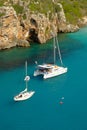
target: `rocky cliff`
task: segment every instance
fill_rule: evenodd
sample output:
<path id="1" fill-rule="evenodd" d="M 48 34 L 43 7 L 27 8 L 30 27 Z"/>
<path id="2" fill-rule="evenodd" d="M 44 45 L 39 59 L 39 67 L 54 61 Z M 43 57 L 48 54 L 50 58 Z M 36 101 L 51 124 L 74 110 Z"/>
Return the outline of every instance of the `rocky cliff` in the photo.
<path id="1" fill-rule="evenodd" d="M 19 4 L 22 8 L 23 6 L 23 13 L 21 13 L 17 14 L 17 11 L 9 4 L 9 0 L 6 4 L 5 2 L 5 6 L 0 7 L 0 49 L 4 49 L 9 48 L 16 46 L 30 46 L 30 44 L 32 41 L 36 42 L 41 43 L 41 44 L 46 42 L 47 40 L 51 38 L 59 32 L 73 32 L 78 30 L 79 28 L 79 26 L 77 26 L 80 25 L 83 23 L 87 23 L 87 21 L 86 17 L 83 19 L 78 21 L 78 24 L 78 25 L 75 25 L 73 25 L 67 22 L 63 8 L 61 4 L 59 3 L 53 3 L 56 5 L 56 9 L 58 6 L 59 10 L 52 13 L 49 10 L 46 15 L 42 13 L 36 11 L 32 11 L 28 8 L 29 0 L 28 3 L 24 2 L 20 0 L 14 0 L 12 4 Z M 51 13 L 51 18 L 50 16 Z M 10 6 L 7 6 L 8 5 Z"/>
<path id="2" fill-rule="evenodd" d="M 20 24 L 20 22 L 17 15 L 15 11 L 12 7 L 6 7 L 4 6 L 0 8 L 0 14 L 2 14 L 1 18 L 0 19 L 0 49 L 4 49 L 13 47 L 18 45 L 19 46 L 29 46 L 29 43 L 26 41 L 25 36 L 23 29 Z"/>

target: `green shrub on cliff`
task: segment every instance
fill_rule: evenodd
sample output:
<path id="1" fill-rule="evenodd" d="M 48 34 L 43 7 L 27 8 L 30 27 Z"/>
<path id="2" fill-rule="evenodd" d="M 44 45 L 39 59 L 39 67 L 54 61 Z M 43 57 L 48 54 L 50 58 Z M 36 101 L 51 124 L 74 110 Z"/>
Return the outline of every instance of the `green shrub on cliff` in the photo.
<path id="1" fill-rule="evenodd" d="M 34 11 L 46 14 L 49 12 L 52 14 L 53 13 L 56 11 L 57 13 L 60 9 L 59 6 L 53 3 L 52 0 L 45 0 L 47 1 L 43 0 L 39 0 L 35 1 L 32 0 L 29 5 L 29 9 L 32 11 Z"/>
<path id="2" fill-rule="evenodd" d="M 85 15 L 87 15 L 87 0 L 53 0 L 56 2 L 54 2 L 51 0 L 29 0 L 31 1 L 27 0 L 20 0 L 27 3 L 26 4 L 28 3 L 29 5 L 26 6 L 31 10 L 31 11 L 43 13 L 44 13 L 46 16 L 49 11 L 49 15 L 51 19 L 52 14 L 55 12 L 61 11 L 60 10 L 60 9 L 58 5 L 55 3 L 59 3 L 58 2 L 62 4 L 63 6 L 64 11 L 66 16 L 67 21 L 71 22 L 72 23 L 76 23 L 78 19 Z M 10 4 L 13 6 L 17 13 L 17 14 L 21 13 L 20 14 L 24 13 L 24 6 L 20 6 L 18 3 L 20 3 L 19 1 L 17 4 L 14 4 L 14 1 L 16 0 L 9 0 Z M 0 6 L 3 6 L 6 1 L 7 3 L 7 0 L 0 0 Z M 25 16 L 24 17 L 25 19 Z"/>
<path id="3" fill-rule="evenodd" d="M 17 4 L 13 5 L 13 7 L 17 13 L 18 14 L 22 14 L 23 12 L 23 6 L 21 6 Z"/>
<path id="4" fill-rule="evenodd" d="M 87 0 L 55 0 L 55 1 L 60 3 L 64 6 L 63 7 L 67 21 L 71 22 L 69 23 L 73 23 L 75 24 L 78 20 L 80 18 L 85 15 L 87 15 Z M 31 0 L 30 3 L 29 8 L 31 9 L 29 10 L 36 11 L 42 13 L 47 14 L 47 12 L 51 12 L 50 14 L 50 18 L 52 13 L 60 11 L 60 9 L 58 5 L 53 3 L 52 0 L 45 0 L 47 1 L 43 0 Z"/>
<path id="5" fill-rule="evenodd" d="M 0 13 L 0 17 L 4 16 L 6 14 L 4 13 Z"/>
<path id="6" fill-rule="evenodd" d="M 36 11 L 42 13 L 47 14 L 47 13 L 50 9 L 51 13 L 53 10 L 52 1 L 50 4 L 48 0 L 48 2 L 44 0 L 41 1 L 33 2 L 31 1 L 29 5 L 29 9 L 32 11 Z"/>
<path id="7" fill-rule="evenodd" d="M 71 23 L 76 23 L 79 17 L 80 19 L 82 16 L 82 14 L 79 3 L 77 1 L 73 2 L 70 2 L 68 3 L 64 1 L 62 3 L 63 7 L 66 17 L 67 20 Z"/>
<path id="8" fill-rule="evenodd" d="M 0 7 L 3 6 L 3 5 L 5 1 L 4 0 L 0 0 Z"/>
<path id="9" fill-rule="evenodd" d="M 71 22 L 69 23 L 74 23 L 75 24 L 78 20 L 80 18 L 83 16 L 87 15 L 87 0 L 65 0 L 67 1 L 63 0 L 59 0 L 60 2 L 63 6 L 64 11 L 66 16 L 67 21 Z"/>

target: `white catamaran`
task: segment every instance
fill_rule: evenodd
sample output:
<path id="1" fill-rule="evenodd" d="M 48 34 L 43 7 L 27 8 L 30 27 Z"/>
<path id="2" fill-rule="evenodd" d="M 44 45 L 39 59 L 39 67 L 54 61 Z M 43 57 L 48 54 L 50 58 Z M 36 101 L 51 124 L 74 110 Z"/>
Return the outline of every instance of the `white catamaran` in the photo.
<path id="1" fill-rule="evenodd" d="M 67 70 L 67 67 L 63 67 L 63 64 L 61 55 L 60 51 L 57 37 L 55 37 L 53 38 L 54 48 L 54 63 L 52 64 L 47 64 L 47 63 L 40 65 L 37 64 L 37 68 L 34 72 L 34 76 L 43 75 L 44 80 L 45 79 L 60 75 L 67 72 L 68 68 Z M 60 58 L 61 66 L 59 66 L 55 64 L 56 56 L 56 46 L 58 48 L 59 58 Z"/>
<path id="2" fill-rule="evenodd" d="M 32 97 L 35 92 L 33 91 L 28 91 L 28 82 L 30 79 L 30 78 L 27 74 L 27 61 L 25 62 L 25 66 L 26 72 L 25 79 L 24 79 L 26 83 L 26 88 L 16 96 L 14 98 L 15 101 L 20 101 L 25 100 L 31 97 L 31 95 Z"/>

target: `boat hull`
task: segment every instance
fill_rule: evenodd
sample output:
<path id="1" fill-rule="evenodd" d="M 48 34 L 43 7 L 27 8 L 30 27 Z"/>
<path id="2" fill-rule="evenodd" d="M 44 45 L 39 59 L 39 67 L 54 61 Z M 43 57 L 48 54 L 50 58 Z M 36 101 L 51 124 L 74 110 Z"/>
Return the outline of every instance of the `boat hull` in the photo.
<path id="1" fill-rule="evenodd" d="M 14 97 L 14 101 L 21 101 L 26 100 L 33 96 L 33 95 L 35 92 L 34 91 L 30 91 L 30 92 L 21 93 Z"/>
<path id="2" fill-rule="evenodd" d="M 63 67 L 58 67 L 58 69 L 54 70 L 53 70 L 50 72 L 44 72 L 37 70 L 34 72 L 34 76 L 43 75 L 44 80 L 45 79 L 54 77 L 62 74 L 66 73 L 68 69 Z"/>
<path id="3" fill-rule="evenodd" d="M 48 74 L 44 74 L 43 77 L 44 79 L 51 78 L 56 76 L 61 75 L 67 72 L 67 68 L 62 68 L 61 70 L 57 70 L 54 72 Z"/>

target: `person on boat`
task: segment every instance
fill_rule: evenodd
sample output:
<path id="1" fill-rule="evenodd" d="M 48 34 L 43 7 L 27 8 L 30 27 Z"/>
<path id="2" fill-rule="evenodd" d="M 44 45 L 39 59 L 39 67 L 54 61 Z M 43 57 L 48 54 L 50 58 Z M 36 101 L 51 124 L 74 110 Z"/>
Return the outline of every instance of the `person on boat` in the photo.
<path id="1" fill-rule="evenodd" d="M 62 101 L 58 102 L 62 105 L 64 102 Z"/>
<path id="2" fill-rule="evenodd" d="M 20 94 L 19 97 L 22 97 L 22 94 Z"/>

